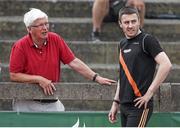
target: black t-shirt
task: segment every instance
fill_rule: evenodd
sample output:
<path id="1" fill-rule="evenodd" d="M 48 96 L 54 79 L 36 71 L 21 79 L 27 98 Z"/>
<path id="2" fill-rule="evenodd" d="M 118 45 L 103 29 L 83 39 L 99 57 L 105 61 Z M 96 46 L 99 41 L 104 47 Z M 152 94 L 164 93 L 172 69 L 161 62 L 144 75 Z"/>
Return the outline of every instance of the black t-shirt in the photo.
<path id="1" fill-rule="evenodd" d="M 136 83 L 142 95 L 144 95 L 147 91 L 153 80 L 154 75 L 156 66 L 156 63 L 154 59 L 156 56 L 158 54 L 163 51 L 157 39 L 151 35 L 147 35 L 145 33 L 141 33 L 135 37 L 131 39 L 125 39 L 120 42 L 120 46 L 124 60 L 129 70 L 131 75 Z M 130 84 L 121 65 L 120 66 L 120 102 L 123 103 L 133 103 L 133 101 L 136 97 Z M 144 40 L 144 44 L 142 43 L 143 41 L 143 37 L 145 37 Z"/>

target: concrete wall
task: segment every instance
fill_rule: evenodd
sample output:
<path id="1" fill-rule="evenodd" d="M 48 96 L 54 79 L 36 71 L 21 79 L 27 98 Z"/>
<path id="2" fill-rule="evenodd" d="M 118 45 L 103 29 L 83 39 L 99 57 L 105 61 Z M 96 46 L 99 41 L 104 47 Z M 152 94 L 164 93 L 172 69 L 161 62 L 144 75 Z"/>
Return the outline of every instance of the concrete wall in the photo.
<path id="1" fill-rule="evenodd" d="M 104 111 L 109 110 L 111 106 L 112 100 L 114 96 L 116 88 L 116 85 L 110 86 L 102 86 L 98 84 L 94 83 L 55 83 L 57 91 L 55 92 L 53 96 L 45 96 L 41 88 L 35 84 L 11 83 L 13 82 L 0 82 L 0 96 L 1 100 L 0 109 L 3 110 L 11 110 L 12 106 L 11 101 L 12 103 L 12 99 L 52 99 L 56 97 L 60 97 L 58 98 L 61 99 L 64 104 L 66 108 L 66 110 L 99 110 Z M 154 110 L 160 112 L 165 112 L 180 111 L 180 104 L 179 100 L 180 94 L 180 83 L 165 83 L 160 86 L 154 97 Z"/>

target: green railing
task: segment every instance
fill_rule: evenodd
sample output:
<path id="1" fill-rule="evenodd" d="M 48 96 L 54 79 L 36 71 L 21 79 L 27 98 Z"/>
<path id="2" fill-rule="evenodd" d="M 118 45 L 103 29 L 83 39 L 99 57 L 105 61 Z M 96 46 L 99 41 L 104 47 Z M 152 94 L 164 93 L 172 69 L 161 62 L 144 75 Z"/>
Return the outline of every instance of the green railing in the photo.
<path id="1" fill-rule="evenodd" d="M 13 112 L 0 112 L 0 127 L 71 127 L 78 123 L 78 119 L 79 121 L 79 127 L 119 127 L 120 125 L 120 118 L 118 118 L 118 121 L 114 124 L 109 123 L 108 118 L 107 119 L 108 112 L 102 112 L 98 111 L 90 112 L 77 112 L 69 111 L 71 112 L 47 113 L 49 112 L 43 113 L 31 113 L 19 112 L 21 113 Z M 179 127 L 180 125 L 180 113 L 176 112 L 177 113 L 153 113 L 152 117 L 149 122 L 147 126 L 154 127 Z"/>

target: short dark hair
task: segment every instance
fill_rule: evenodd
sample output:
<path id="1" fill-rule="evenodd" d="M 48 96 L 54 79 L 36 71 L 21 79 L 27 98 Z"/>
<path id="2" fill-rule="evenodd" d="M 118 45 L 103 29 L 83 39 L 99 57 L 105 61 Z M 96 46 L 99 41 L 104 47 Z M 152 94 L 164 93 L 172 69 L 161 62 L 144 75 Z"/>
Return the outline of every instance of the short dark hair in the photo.
<path id="1" fill-rule="evenodd" d="M 136 14 L 138 16 L 139 20 L 140 18 L 139 14 L 138 9 L 134 8 L 135 7 L 126 6 L 124 7 L 121 9 L 120 8 L 119 15 L 119 21 L 121 22 L 122 15 L 127 14 Z"/>

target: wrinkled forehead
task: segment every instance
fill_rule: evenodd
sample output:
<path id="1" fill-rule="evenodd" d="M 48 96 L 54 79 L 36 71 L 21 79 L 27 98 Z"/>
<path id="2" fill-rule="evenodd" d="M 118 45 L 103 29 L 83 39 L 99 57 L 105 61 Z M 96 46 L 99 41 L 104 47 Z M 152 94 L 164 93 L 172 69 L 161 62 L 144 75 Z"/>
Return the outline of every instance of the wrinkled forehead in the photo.
<path id="1" fill-rule="evenodd" d="M 121 18 L 121 22 L 130 21 L 134 20 L 138 20 L 139 19 L 136 13 L 132 13 L 134 14 L 123 14 Z"/>

